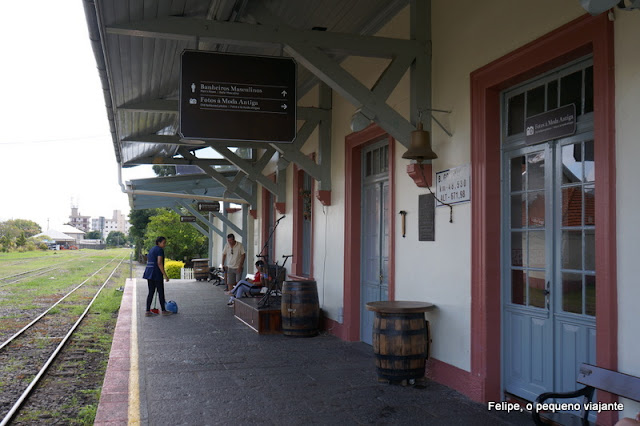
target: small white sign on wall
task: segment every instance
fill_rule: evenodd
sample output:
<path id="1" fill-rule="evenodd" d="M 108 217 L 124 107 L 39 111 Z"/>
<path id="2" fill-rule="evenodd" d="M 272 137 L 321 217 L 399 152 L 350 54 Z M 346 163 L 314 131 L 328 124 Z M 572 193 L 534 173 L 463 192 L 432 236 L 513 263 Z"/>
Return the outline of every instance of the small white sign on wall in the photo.
<path id="1" fill-rule="evenodd" d="M 436 206 L 443 206 L 442 202 L 450 204 L 469 202 L 471 194 L 470 179 L 470 175 L 471 169 L 470 164 L 466 164 L 450 169 L 441 171 L 436 173 L 436 193 L 438 200 Z"/>

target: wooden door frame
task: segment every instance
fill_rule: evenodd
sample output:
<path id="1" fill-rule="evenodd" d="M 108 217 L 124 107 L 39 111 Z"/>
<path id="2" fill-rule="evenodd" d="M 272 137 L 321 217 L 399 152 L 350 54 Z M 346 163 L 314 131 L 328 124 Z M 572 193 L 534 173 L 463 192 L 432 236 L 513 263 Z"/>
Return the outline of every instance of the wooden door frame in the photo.
<path id="1" fill-rule="evenodd" d="M 471 75 L 471 119 L 472 199 L 471 296 L 471 382 L 466 385 L 466 394 L 479 401 L 501 400 L 502 396 L 501 387 L 501 295 L 500 228 L 500 135 L 501 91 L 587 54 L 593 53 L 594 79 L 594 128 L 596 171 L 596 266 L 598 281 L 596 288 L 596 353 L 598 366 L 616 370 L 618 356 L 617 327 L 616 234 L 615 106 L 614 47 L 613 24 L 604 13 L 596 17 L 585 15 L 475 71 Z M 611 400 L 611 396 L 601 395 L 603 403 Z M 614 413 L 602 413 L 604 417 L 612 417 Z"/>
<path id="2" fill-rule="evenodd" d="M 364 146 L 387 138 L 389 146 L 389 200 L 390 204 L 389 233 L 389 259 L 388 296 L 389 300 L 395 300 L 395 217 L 393 213 L 395 209 L 395 140 L 377 124 L 372 124 L 363 130 L 345 136 L 345 227 L 344 250 L 344 304 L 343 312 L 344 318 L 342 327 L 336 332 L 343 340 L 354 341 L 360 341 L 360 311 L 361 245 L 361 225 L 362 177 L 361 151 Z"/>

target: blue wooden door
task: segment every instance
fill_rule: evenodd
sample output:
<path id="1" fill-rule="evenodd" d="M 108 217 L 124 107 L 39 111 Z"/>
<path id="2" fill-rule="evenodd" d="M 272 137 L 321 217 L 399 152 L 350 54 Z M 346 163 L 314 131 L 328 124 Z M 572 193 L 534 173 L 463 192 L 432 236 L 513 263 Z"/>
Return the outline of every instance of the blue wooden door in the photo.
<path id="1" fill-rule="evenodd" d="M 376 144 L 363 151 L 362 219 L 361 226 L 362 233 L 361 246 L 361 295 L 360 338 L 364 342 L 372 345 L 372 336 L 374 313 L 366 310 L 365 303 L 373 301 L 388 300 L 389 220 L 390 216 L 389 207 L 388 156 L 388 145 Z"/>
<path id="2" fill-rule="evenodd" d="M 505 94 L 503 128 L 502 169 L 502 317 L 503 391 L 533 401 L 541 392 L 562 392 L 576 390 L 577 367 L 583 362 L 595 363 L 595 290 L 596 282 L 595 259 L 595 168 L 592 109 L 592 66 L 587 59 L 528 83 Z M 578 120 L 574 135 L 527 146 L 524 134 L 524 123 L 526 118 L 570 103 L 575 104 Z"/>
<path id="3" fill-rule="evenodd" d="M 505 160 L 508 173 L 507 186 L 503 198 L 507 207 L 505 228 L 503 232 L 507 255 L 504 259 L 503 335 L 505 384 L 506 391 L 533 401 L 540 393 L 553 389 L 553 323 L 550 302 L 551 281 L 553 274 L 551 267 L 553 260 L 547 242 L 553 238 L 553 223 L 549 219 L 552 215 L 551 204 L 546 201 L 552 199 L 549 193 L 550 187 L 546 184 L 550 170 L 549 163 L 550 149 L 535 147 L 508 153 Z"/>

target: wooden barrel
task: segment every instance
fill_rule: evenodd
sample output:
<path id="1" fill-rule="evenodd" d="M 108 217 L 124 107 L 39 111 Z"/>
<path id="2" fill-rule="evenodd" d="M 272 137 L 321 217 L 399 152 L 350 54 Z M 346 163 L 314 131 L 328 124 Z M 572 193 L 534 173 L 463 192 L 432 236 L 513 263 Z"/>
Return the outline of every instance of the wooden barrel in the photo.
<path id="1" fill-rule="evenodd" d="M 302 337 L 309 337 L 318 335 L 319 313 L 319 302 L 316 281 L 286 281 L 283 283 L 281 303 L 282 331 L 284 335 Z"/>
<path id="2" fill-rule="evenodd" d="M 425 374 L 425 366 L 428 355 L 428 345 L 429 339 L 427 322 L 424 317 L 424 313 L 389 313 L 375 312 L 373 331 L 373 346 L 378 377 L 392 382 L 422 378 Z"/>
<path id="3" fill-rule="evenodd" d="M 192 259 L 194 275 L 194 279 L 199 280 L 207 280 L 208 278 L 209 268 L 208 263 L 208 259 Z"/>

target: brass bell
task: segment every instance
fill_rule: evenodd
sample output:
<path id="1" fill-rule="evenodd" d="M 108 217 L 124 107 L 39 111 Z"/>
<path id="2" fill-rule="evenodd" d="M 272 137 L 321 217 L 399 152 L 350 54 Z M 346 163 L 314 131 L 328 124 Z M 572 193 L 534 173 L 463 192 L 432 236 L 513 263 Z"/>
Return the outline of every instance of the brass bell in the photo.
<path id="1" fill-rule="evenodd" d="M 430 135 L 428 131 L 423 130 L 423 126 L 422 122 L 418 122 L 416 131 L 411 132 L 411 144 L 409 148 L 401 157 L 405 159 L 415 160 L 419 163 L 426 160 L 432 160 L 438 158 L 438 157 L 431 147 Z"/>

